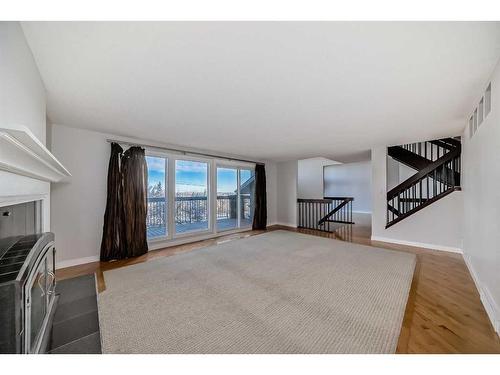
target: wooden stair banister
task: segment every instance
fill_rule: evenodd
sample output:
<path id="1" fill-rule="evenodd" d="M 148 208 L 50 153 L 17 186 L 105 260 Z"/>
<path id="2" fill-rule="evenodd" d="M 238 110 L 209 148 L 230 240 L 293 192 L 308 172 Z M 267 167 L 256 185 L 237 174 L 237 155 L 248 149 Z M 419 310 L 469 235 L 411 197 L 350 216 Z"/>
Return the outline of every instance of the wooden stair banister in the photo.
<path id="1" fill-rule="evenodd" d="M 339 225 L 333 226 L 333 229 L 330 223 L 341 224 L 355 224 L 352 220 L 352 203 L 355 199 L 351 197 L 326 197 L 323 199 L 297 199 L 298 209 L 298 227 L 303 228 L 331 232 L 335 231 L 339 229 Z"/>
<path id="2" fill-rule="evenodd" d="M 387 194 L 387 199 L 390 199 L 396 195 L 397 195 L 398 191 L 404 190 L 423 177 L 434 171 L 445 163 L 454 159 L 460 155 L 460 151 L 454 150 L 444 155 L 434 162 L 431 163 L 403 182 L 389 191 Z"/>
<path id="3" fill-rule="evenodd" d="M 438 140 L 388 147 L 388 155 L 397 161 L 417 170 L 415 174 L 387 192 L 387 218 L 386 229 L 427 206 L 444 197 L 452 192 L 460 189 L 460 162 L 461 146 L 460 141 L 454 138 L 444 138 Z"/>

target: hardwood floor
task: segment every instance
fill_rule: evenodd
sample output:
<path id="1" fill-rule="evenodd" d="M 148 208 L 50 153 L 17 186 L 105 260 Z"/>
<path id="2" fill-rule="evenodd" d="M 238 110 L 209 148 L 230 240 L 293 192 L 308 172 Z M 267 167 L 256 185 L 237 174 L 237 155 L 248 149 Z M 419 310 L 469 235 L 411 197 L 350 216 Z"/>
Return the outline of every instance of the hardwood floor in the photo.
<path id="1" fill-rule="evenodd" d="M 278 226 L 269 227 L 268 231 L 282 229 L 342 240 L 400 251 L 410 252 L 417 255 L 417 264 L 396 353 L 500 353 L 500 339 L 493 329 L 480 300 L 478 292 L 461 255 L 457 254 L 374 241 L 370 241 L 371 231 L 369 224 L 363 223 L 337 229 L 332 233 Z M 96 272 L 99 292 L 105 290 L 103 271 L 143 262 L 158 258 L 196 250 L 204 247 L 263 233 L 265 231 L 249 231 L 241 233 L 223 236 L 213 239 L 152 251 L 138 258 L 112 262 L 96 262 L 57 270 L 58 280 Z"/>

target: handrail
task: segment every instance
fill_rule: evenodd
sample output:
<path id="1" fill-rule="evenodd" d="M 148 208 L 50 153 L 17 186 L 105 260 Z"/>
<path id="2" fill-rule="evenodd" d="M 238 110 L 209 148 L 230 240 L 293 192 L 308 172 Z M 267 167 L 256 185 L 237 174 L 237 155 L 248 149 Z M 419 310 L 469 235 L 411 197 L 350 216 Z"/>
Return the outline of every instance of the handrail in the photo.
<path id="1" fill-rule="evenodd" d="M 352 201 L 355 199 L 352 197 L 325 197 L 322 199 L 314 199 L 298 198 L 297 201 L 299 203 L 303 202 L 304 203 L 308 202 L 311 203 L 331 203 L 336 200 L 341 200 L 339 201 L 347 200 Z"/>
<path id="2" fill-rule="evenodd" d="M 426 203 L 418 206 L 412 210 L 404 214 L 399 216 L 391 221 L 386 225 L 386 229 L 387 228 L 399 222 L 414 213 L 419 211 L 425 207 L 431 204 L 449 194 L 456 190 L 458 190 L 461 188 L 451 188 L 453 189 L 448 189 L 441 193 L 426 201 Z M 390 205 L 387 207 L 391 207 Z"/>
<path id="3" fill-rule="evenodd" d="M 333 201 L 334 200 L 328 199 L 308 199 L 298 198 L 297 201 L 299 203 L 332 203 Z"/>
<path id="4" fill-rule="evenodd" d="M 352 201 L 355 199 L 352 197 L 324 197 L 324 199 L 339 200 L 345 200 Z"/>
<path id="5" fill-rule="evenodd" d="M 387 201 L 397 196 L 400 192 L 405 190 L 409 188 L 433 171 L 437 168 L 459 156 L 460 152 L 460 149 L 455 149 L 445 154 L 435 161 L 431 163 L 426 167 L 419 171 L 415 174 L 397 186 L 390 190 L 387 194 Z"/>
<path id="6" fill-rule="evenodd" d="M 444 148 L 448 150 L 452 150 L 456 148 L 456 146 L 447 142 L 443 140 L 433 140 L 428 142 L 430 143 L 439 147 L 440 147 Z"/>

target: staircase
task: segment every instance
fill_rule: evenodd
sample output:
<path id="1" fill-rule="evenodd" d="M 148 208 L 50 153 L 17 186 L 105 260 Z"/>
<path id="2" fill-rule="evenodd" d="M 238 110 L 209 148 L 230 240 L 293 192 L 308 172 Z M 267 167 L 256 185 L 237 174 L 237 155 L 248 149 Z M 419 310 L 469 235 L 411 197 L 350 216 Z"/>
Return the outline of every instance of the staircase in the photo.
<path id="1" fill-rule="evenodd" d="M 390 147 L 388 149 L 388 155 L 397 161 L 415 170 L 416 173 L 392 189 L 387 194 L 387 228 L 397 223 L 456 190 L 460 190 L 460 166 L 461 144 L 460 137 L 456 138 L 448 138 Z"/>

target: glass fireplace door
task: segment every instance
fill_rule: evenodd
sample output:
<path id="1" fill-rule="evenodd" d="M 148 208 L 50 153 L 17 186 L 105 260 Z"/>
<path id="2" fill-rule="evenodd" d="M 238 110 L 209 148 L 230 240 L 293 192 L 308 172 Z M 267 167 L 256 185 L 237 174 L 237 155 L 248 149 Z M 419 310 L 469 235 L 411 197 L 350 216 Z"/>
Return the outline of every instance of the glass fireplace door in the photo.
<path id="1" fill-rule="evenodd" d="M 28 334 L 29 338 L 29 352 L 32 353 L 36 352 L 36 348 L 47 312 L 47 264 L 46 257 L 40 263 L 31 281 L 30 294 L 28 297 L 28 309 L 29 323 L 27 327 L 29 330 Z"/>
<path id="2" fill-rule="evenodd" d="M 41 349 L 43 352 L 42 342 L 49 319 L 49 317 L 53 309 L 55 298 L 55 289 L 56 283 L 54 271 L 55 261 L 55 249 L 52 243 L 45 247 L 40 254 L 38 262 L 29 277 L 25 285 L 25 324 L 24 347 L 26 353 L 38 353 Z"/>

